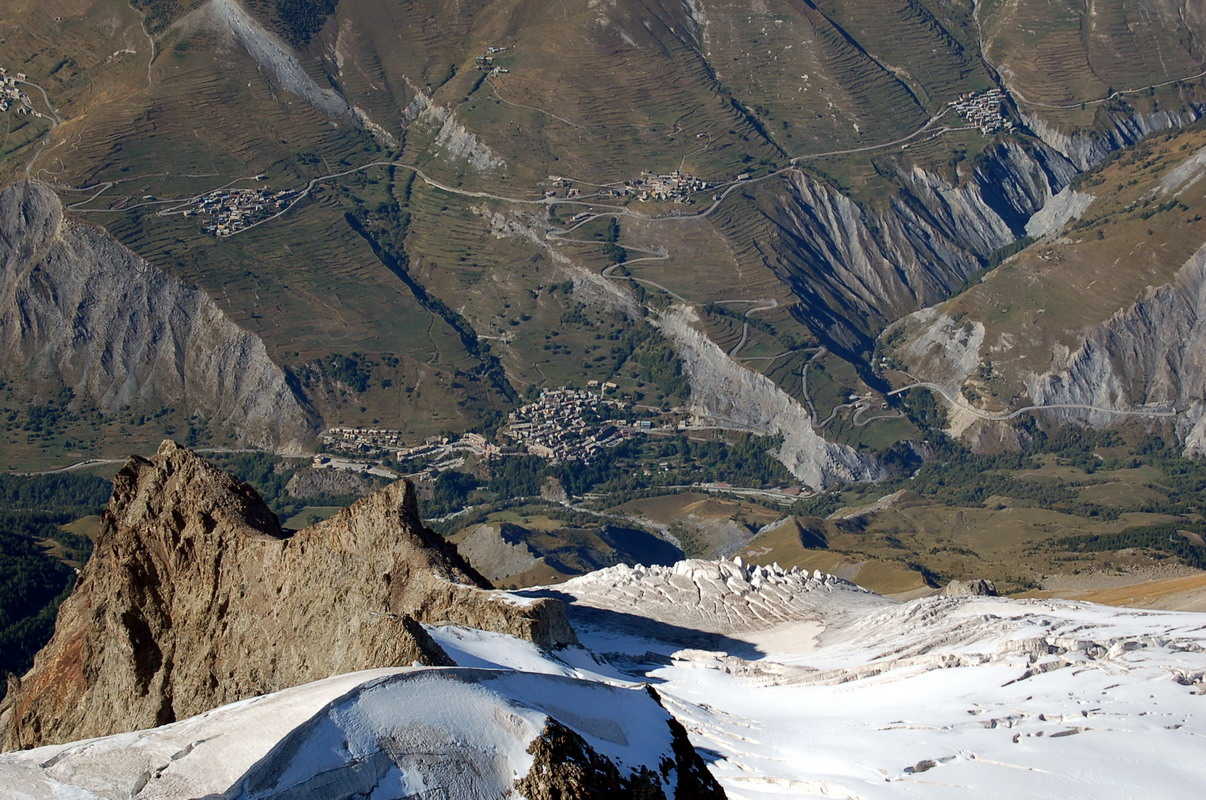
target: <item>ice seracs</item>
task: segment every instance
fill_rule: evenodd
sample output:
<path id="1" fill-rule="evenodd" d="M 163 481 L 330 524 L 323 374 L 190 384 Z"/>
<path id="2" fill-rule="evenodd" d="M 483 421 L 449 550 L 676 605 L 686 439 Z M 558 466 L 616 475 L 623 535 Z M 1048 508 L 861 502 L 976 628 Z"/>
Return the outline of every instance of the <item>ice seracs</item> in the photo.
<path id="1" fill-rule="evenodd" d="M 679 626 L 690 631 L 725 635 L 768 630 L 781 625 L 845 614 L 853 610 L 876 608 L 891 603 L 854 584 L 831 574 L 770 566 L 745 564 L 739 557 L 732 561 L 684 560 L 672 566 L 635 566 L 619 565 L 577 577 L 559 585 L 526 592 L 571 598 L 578 609 L 593 608 L 625 613 L 634 621 L 647 620 Z"/>

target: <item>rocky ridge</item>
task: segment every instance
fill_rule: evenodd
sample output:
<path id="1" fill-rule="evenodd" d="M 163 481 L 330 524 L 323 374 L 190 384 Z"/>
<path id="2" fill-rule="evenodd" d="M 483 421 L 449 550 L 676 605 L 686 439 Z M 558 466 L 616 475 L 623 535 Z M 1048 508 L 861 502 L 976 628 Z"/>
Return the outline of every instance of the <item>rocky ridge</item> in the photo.
<path id="1" fill-rule="evenodd" d="M 253 490 L 169 441 L 153 459 L 133 458 L 117 476 L 96 549 L 71 596 L 61 607 L 52 640 L 38 655 L 31 671 L 11 685 L 1 720 L 6 748 L 24 748 L 168 723 L 234 701 L 334 675 L 372 667 L 450 663 L 419 623 L 459 624 L 511 634 L 551 648 L 575 641 L 559 601 L 526 599 L 487 591 L 488 584 L 445 541 L 421 525 L 412 484 L 399 482 L 370 495 L 330 519 L 296 533 L 287 533 Z"/>
<path id="2" fill-rule="evenodd" d="M 271 360 L 261 339 L 237 326 L 206 293 L 152 266 L 99 229 L 65 217 L 63 204 L 49 186 L 30 180 L 0 190 L 0 361 L 9 375 L 21 375 L 35 388 L 71 387 L 76 397 L 111 413 L 127 407 L 151 410 L 164 406 L 184 408 L 235 434 L 243 444 L 299 453 L 318 427 L 317 415 L 292 388 L 284 371 Z"/>
<path id="3" fill-rule="evenodd" d="M 1201 119 L 1206 112 L 1206 105 L 1187 101 L 1181 108 L 1144 113 L 1130 110 L 1111 111 L 1103 115 L 1104 119 L 1095 128 L 1068 132 L 1061 130 L 1036 114 L 1028 113 L 1022 106 L 1022 115 L 1027 124 L 1044 142 L 1074 163 L 1080 171 L 1085 171 L 1100 165 L 1113 152 L 1133 145 L 1152 134 L 1184 127 Z"/>

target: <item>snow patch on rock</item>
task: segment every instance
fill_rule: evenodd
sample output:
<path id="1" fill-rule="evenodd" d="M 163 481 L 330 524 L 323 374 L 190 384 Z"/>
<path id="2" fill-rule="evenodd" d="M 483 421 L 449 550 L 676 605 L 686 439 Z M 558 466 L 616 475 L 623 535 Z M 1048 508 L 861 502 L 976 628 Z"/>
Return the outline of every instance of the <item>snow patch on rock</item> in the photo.
<path id="1" fill-rule="evenodd" d="M 675 769 L 663 770 L 664 762 L 675 763 L 670 715 L 642 687 L 609 685 L 557 675 L 469 668 L 370 670 L 327 679 L 234 704 L 161 728 L 0 756 L 0 782 L 10 797 L 100 800 L 118 796 L 172 798 L 220 796 L 232 800 L 327 800 L 334 797 L 405 797 L 432 791 L 445 798 L 510 797 L 517 779 L 527 775 L 534 763 L 529 748 L 551 718 L 583 738 L 592 750 L 615 765 L 623 776 L 646 771 L 658 774 L 667 797 L 674 797 Z"/>

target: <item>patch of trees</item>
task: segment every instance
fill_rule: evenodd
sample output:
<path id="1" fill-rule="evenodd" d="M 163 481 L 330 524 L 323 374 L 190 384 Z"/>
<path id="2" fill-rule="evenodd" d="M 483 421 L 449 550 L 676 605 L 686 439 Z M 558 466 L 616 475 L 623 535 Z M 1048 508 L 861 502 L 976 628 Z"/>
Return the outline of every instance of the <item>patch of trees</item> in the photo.
<path id="1" fill-rule="evenodd" d="M 1085 452 L 1073 435 L 1061 433 L 1058 438 L 1042 439 L 1025 452 L 993 454 L 976 454 L 942 434 L 932 435 L 930 447 L 932 451 L 927 460 L 914 474 L 876 487 L 882 494 L 902 487 L 949 506 L 983 506 L 991 496 L 1009 497 L 1027 504 L 1084 517 L 1112 520 L 1119 516 L 1119 508 L 1078 501 L 1075 487 L 1060 481 L 1020 479 L 1009 474 L 1014 471 L 1039 468 L 1034 456 L 1048 445 L 1075 458 L 1093 452 L 1090 444 Z"/>
<path id="2" fill-rule="evenodd" d="M 1206 569 L 1206 548 L 1193 544 L 1178 532 L 1186 527 L 1175 523 L 1168 523 L 1128 528 L 1118 533 L 1071 537 L 1055 540 L 1050 546 L 1073 552 L 1106 552 L 1132 548 L 1142 548 L 1170 554 L 1189 566 L 1199 569 Z M 1196 532 L 1200 533 L 1205 529 L 1198 524 Z"/>
<path id="3" fill-rule="evenodd" d="M 835 492 L 818 493 L 796 501 L 792 508 L 792 513 L 798 516 L 817 517 L 826 517 L 845 505 L 840 494 Z"/>
<path id="4" fill-rule="evenodd" d="M 276 0 L 276 7 L 280 21 L 284 29 L 285 38 L 292 44 L 299 47 L 306 45 L 317 32 L 321 30 L 329 16 L 336 10 L 339 0 Z"/>
<path id="5" fill-rule="evenodd" d="M 682 368 L 681 360 L 672 348 L 653 327 L 646 323 L 626 329 L 612 353 L 617 371 L 626 361 L 631 364 L 640 380 L 655 387 L 662 396 L 673 401 L 683 401 L 690 395 L 690 384 Z"/>
<path id="6" fill-rule="evenodd" d="M 50 639 L 58 606 L 73 586 L 75 574 L 73 569 L 48 555 L 32 538 L 8 529 L 5 521 L 0 521 L 0 631 L 0 674 L 23 674 L 32 664 L 33 655 Z M 6 689 L 0 684 L 0 697 Z"/>
<path id="7" fill-rule="evenodd" d="M 502 498 L 531 497 L 539 494 L 541 482 L 547 471 L 547 463 L 537 456 L 522 455 L 504 458 L 493 466 L 491 477 L 487 484 L 488 488 Z"/>
<path id="8" fill-rule="evenodd" d="M 323 362 L 323 372 L 329 377 L 346 385 L 358 393 L 364 392 L 368 389 L 372 376 L 373 363 L 360 357 L 358 353 L 353 353 L 351 357 L 340 354 L 333 354 L 329 360 Z"/>
<path id="9" fill-rule="evenodd" d="M 58 606 L 74 586 L 75 570 L 65 562 L 84 563 L 91 553 L 91 542 L 84 537 L 62 530 L 60 526 L 82 516 L 97 513 L 107 501 L 111 491 L 110 481 L 94 476 L 63 473 L 55 475 L 27 476 L 0 475 L 0 650 L 0 674 L 21 674 L 31 666 L 33 656 L 50 638 Z M 52 546 L 58 551 L 58 558 L 50 552 Z M 5 690 L 0 684 L 0 697 Z"/>
<path id="10" fill-rule="evenodd" d="M 111 482 L 98 476 L 67 473 L 29 476 L 0 475 L 0 506 L 10 511 L 17 509 L 79 511 L 78 517 L 93 513 L 107 502 L 112 491 Z"/>

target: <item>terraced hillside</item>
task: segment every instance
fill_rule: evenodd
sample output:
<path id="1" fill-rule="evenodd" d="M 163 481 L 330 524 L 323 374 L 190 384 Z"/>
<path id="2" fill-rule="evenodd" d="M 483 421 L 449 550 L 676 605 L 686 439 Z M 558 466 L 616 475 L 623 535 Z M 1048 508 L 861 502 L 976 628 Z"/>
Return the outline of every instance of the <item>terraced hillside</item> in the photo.
<path id="1" fill-rule="evenodd" d="M 73 219 L 95 225 L 160 270 L 204 291 L 233 323 L 258 338 L 320 427 L 343 424 L 397 428 L 416 440 L 440 432 L 492 428 L 526 391 L 596 379 L 672 403 L 675 381 L 690 381 L 685 403 L 698 423 L 785 436 L 781 457 L 801 481 L 817 484 L 882 475 L 878 451 L 920 432 L 897 411 L 861 413 L 891 403 L 870 364 L 876 335 L 896 319 L 949 297 L 1016 244 L 1033 215 L 1112 150 L 1197 118 L 1203 103 L 1203 18 L 1189 2 L 1122 3 L 1105 10 L 1023 2 L 900 0 L 733 3 L 722 0 L 617 2 L 552 8 L 535 0 L 480 0 L 452 7 L 423 0 L 45 0 L 15 0 L 0 27 L 0 66 L 23 73 L 36 116 L 4 115 L 0 179 L 34 178 L 57 190 Z M 227 236 L 205 232 L 215 217 L 197 209 L 207 193 L 245 190 L 281 197 L 278 205 Z M 645 192 L 641 174 L 678 170 L 706 183 L 677 196 Z M 633 341 L 658 342 L 672 366 L 661 386 L 635 364 Z M 995 87 L 1005 101 L 984 100 L 994 124 L 979 128 L 951 102 Z M 190 418 L 218 441 L 231 426 L 185 406 L 162 418 Z M 55 387 L 14 376 L 15 396 L 36 398 Z M 1031 51 L 1046 65 L 1042 73 L 1022 63 Z"/>

